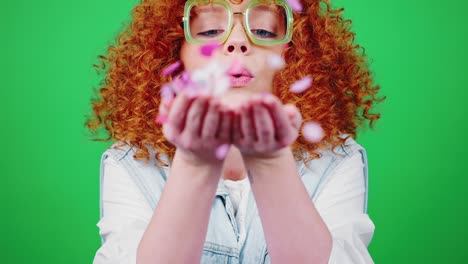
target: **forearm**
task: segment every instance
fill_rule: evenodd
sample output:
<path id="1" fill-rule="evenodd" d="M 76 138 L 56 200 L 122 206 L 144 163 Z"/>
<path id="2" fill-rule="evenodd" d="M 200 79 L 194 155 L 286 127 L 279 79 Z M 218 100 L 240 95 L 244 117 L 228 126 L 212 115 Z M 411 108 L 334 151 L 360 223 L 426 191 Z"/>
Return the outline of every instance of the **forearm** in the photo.
<path id="1" fill-rule="evenodd" d="M 332 237 L 325 223 L 316 209 L 303 184 L 298 173 L 291 150 L 287 148 L 279 157 L 267 159 L 258 159 L 248 158 L 244 159 L 251 183 L 251 187 L 254 194 L 266 239 L 270 256 L 272 263 L 328 263 L 329 256 L 332 246 Z"/>
<path id="2" fill-rule="evenodd" d="M 203 245 L 205 241 L 211 208 L 219 180 L 219 176 L 221 172 L 221 166 L 194 166 L 182 161 L 180 156 L 176 153 L 166 185 L 150 222 L 141 240 L 138 248 L 137 259 L 137 264 L 158 263 L 199 263 L 202 255 Z"/>

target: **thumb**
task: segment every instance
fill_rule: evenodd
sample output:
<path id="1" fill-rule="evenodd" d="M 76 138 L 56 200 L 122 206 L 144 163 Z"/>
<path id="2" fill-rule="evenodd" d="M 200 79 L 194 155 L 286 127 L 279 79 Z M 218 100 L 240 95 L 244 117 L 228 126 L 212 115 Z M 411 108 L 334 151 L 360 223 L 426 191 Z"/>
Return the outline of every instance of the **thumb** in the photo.
<path id="1" fill-rule="evenodd" d="M 286 104 L 284 107 L 285 112 L 286 112 L 288 117 L 291 121 L 292 126 L 296 129 L 299 129 L 302 122 L 302 116 L 298 109 L 294 105 L 290 104 Z"/>

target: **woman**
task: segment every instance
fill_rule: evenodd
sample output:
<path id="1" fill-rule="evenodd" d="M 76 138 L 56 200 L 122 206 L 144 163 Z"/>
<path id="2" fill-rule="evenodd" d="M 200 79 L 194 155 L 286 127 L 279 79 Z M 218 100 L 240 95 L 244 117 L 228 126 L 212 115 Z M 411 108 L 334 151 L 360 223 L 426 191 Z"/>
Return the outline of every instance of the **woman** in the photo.
<path id="1" fill-rule="evenodd" d="M 367 248 L 375 227 L 367 214 L 367 158 L 364 150 L 354 139 L 357 128 L 367 119 L 372 124 L 380 115 L 368 112 L 377 100 L 378 86 L 373 86 L 364 56 L 352 42 L 354 36 L 338 11 L 331 10 L 328 1 L 302 1 L 302 11 L 294 12 L 290 8 L 300 9 L 295 2 L 247 0 L 243 1 L 143 1 L 134 9 L 132 22 L 109 49 L 108 55 L 101 57 L 107 75 L 99 96 L 93 103 L 95 117 L 87 121 L 88 128 L 95 130 L 104 125 L 115 144 L 104 153 L 101 163 L 101 217 L 98 224 L 103 243 L 95 255 L 94 263 L 301 263 L 373 263 Z M 161 98 L 160 93 L 166 83 L 171 82 L 172 86 L 185 75 L 191 77 L 223 65 L 226 73 L 209 84 L 215 87 L 220 85 L 217 79 L 226 77 L 229 81 L 229 89 L 218 96 L 204 92 L 190 92 L 186 81 L 173 99 Z M 302 121 L 315 121 L 320 124 L 325 136 L 320 142 L 311 142 L 299 136 Z M 293 94 L 289 88 L 294 82 L 307 76 L 314 78 L 311 88 Z M 268 60 L 275 56 L 283 58 L 286 65 L 277 72 Z M 207 55 L 199 51 L 212 41 L 222 44 Z M 218 155 L 223 145 L 227 153 Z M 158 122 L 153 121 L 159 113 Z"/>

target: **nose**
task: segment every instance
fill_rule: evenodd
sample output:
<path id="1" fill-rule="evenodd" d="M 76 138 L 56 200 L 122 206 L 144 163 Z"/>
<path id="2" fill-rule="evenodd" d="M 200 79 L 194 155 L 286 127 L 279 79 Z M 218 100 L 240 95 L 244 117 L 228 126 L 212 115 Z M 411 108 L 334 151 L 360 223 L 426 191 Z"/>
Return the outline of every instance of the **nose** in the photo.
<path id="1" fill-rule="evenodd" d="M 243 27 L 241 23 L 236 23 L 233 27 L 231 32 L 223 47 L 224 51 L 225 54 L 229 54 L 238 53 L 246 55 L 250 52 L 251 48 L 251 45 Z"/>

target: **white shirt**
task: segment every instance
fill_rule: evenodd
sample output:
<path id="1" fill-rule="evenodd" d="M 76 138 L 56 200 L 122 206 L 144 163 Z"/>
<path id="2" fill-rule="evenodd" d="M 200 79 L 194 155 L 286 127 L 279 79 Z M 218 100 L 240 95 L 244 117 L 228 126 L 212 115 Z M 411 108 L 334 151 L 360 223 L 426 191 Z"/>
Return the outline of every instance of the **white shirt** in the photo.
<path id="1" fill-rule="evenodd" d="M 234 211 L 237 224 L 239 228 L 239 243 L 242 244 L 245 239 L 246 234 L 245 225 L 245 218 L 247 206 L 248 198 L 248 194 L 250 190 L 250 184 L 247 177 L 242 180 L 235 181 L 229 180 L 224 180 L 224 183 L 229 193 L 229 197 L 232 203 Z"/>
<path id="2" fill-rule="evenodd" d="M 374 232 L 374 224 L 366 213 L 363 213 L 363 208 L 366 183 L 362 176 L 363 165 L 360 154 L 356 152 L 340 164 L 333 175 L 325 181 L 315 202 L 315 206 L 327 225 L 333 237 L 333 245 L 329 264 L 367 264 L 374 263 L 367 249 Z M 106 242 L 97 250 L 93 264 L 116 264 L 115 259 L 116 254 L 122 256 L 117 263 L 128 264 L 135 264 L 137 247 L 152 216 L 153 212 L 150 206 L 136 185 L 129 176 L 121 171 L 112 159 L 106 159 L 105 164 L 105 178 L 103 182 L 103 207 L 106 215 L 97 223 L 101 237 L 106 237 Z M 233 206 L 238 213 L 236 219 L 240 226 L 244 226 L 241 220 L 247 204 L 241 200 L 248 195 L 242 194 L 248 186 L 242 183 L 234 184 L 227 182 L 227 186 L 231 187 Z M 245 230 L 241 228 L 240 232 L 245 236 Z M 236 192 L 241 194 L 236 196 Z"/>

